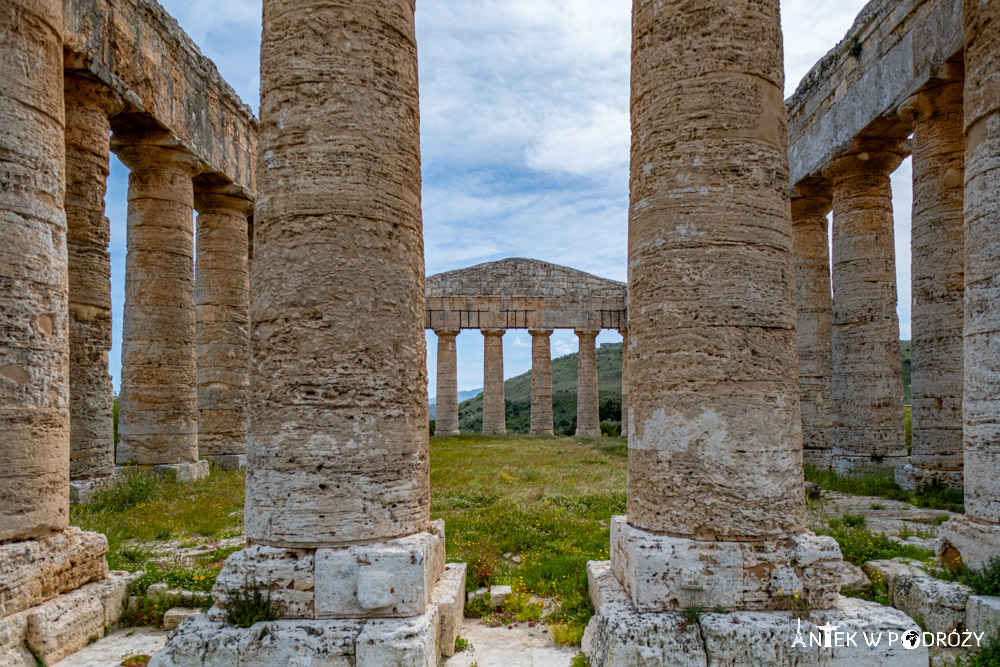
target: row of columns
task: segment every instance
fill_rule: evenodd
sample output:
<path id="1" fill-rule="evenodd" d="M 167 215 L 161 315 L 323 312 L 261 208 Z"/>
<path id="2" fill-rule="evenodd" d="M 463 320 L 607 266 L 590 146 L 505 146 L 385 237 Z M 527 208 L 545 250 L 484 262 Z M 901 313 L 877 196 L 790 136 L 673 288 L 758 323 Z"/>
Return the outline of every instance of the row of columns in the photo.
<path id="1" fill-rule="evenodd" d="M 113 441 L 113 392 L 107 357 L 111 347 L 110 224 L 103 211 L 109 165 L 111 118 L 123 110 L 123 100 L 106 86 L 86 76 L 69 74 L 65 77 L 66 133 L 66 210 L 68 258 L 69 327 L 70 476 L 73 481 L 90 482 L 108 479 L 117 464 L 172 465 L 184 476 L 202 476 L 208 469 L 199 456 L 239 457 L 245 453 L 249 351 L 248 221 L 254 204 L 227 185 L 195 185 L 194 177 L 202 171 L 201 161 L 155 134 L 114 134 L 114 152 L 129 168 L 127 246 L 122 351 L 121 399 L 117 458 Z M 193 210 L 198 210 L 197 279 L 195 273 Z"/>
<path id="2" fill-rule="evenodd" d="M 484 339 L 484 376 L 482 433 L 489 435 L 506 434 L 506 413 L 503 366 L 503 350 L 502 339 L 507 330 L 499 329 L 481 329 Z M 553 329 L 529 329 L 532 340 L 531 402 L 530 435 L 552 435 L 554 431 L 550 335 Z M 438 338 L 437 357 L 437 392 L 435 433 L 443 435 L 459 434 L 456 339 L 459 330 L 434 329 Z M 578 363 L 577 424 L 576 434 L 582 436 L 601 436 L 600 424 L 596 338 L 600 331 L 575 330 L 579 340 Z M 625 383 L 623 366 L 623 434 L 625 431 Z M 623 329 L 623 349 L 627 334 Z"/>
<path id="3" fill-rule="evenodd" d="M 890 176 L 905 156 L 898 143 L 858 139 L 854 151 L 834 160 L 824 172 L 825 180 L 797 187 L 792 203 L 798 319 L 799 380 L 806 463 L 843 473 L 875 466 L 904 466 L 907 455 L 904 430 L 902 374 L 896 301 L 894 234 Z M 901 116 L 913 125 L 912 153 L 914 194 L 912 218 L 912 455 L 909 476 L 961 486 L 962 450 L 962 407 L 963 191 L 962 82 L 947 83 L 914 96 L 901 107 Z M 832 263 L 828 253 L 827 214 L 833 210 Z"/>

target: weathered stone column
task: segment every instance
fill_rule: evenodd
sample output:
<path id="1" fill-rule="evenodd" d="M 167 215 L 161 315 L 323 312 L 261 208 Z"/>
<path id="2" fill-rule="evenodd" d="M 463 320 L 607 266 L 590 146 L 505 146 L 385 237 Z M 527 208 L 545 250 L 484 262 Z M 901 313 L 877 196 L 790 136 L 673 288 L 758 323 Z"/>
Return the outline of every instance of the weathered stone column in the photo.
<path id="1" fill-rule="evenodd" d="M 503 336 L 506 330 L 494 329 L 481 329 L 484 339 L 484 376 L 482 433 L 487 435 L 494 434 L 506 434 L 506 421 L 505 392 L 503 370 Z"/>
<path id="2" fill-rule="evenodd" d="M 576 330 L 578 341 L 577 421 L 576 436 L 601 436 L 599 412 L 598 376 L 596 354 L 596 337 L 599 331 L 586 331 Z"/>
<path id="3" fill-rule="evenodd" d="M 832 202 L 828 185 L 798 186 L 791 201 L 793 246 L 795 267 L 799 382 L 805 464 L 822 469 L 830 469 L 832 448 L 832 406 L 831 402 L 832 352 L 832 307 L 827 216 Z"/>
<path id="4" fill-rule="evenodd" d="M 228 469 L 245 468 L 250 356 L 248 252 L 248 218 L 253 212 L 254 202 L 230 192 L 226 186 L 209 187 L 199 186 L 194 197 L 194 206 L 198 212 L 197 225 L 195 297 L 197 344 L 198 454 Z"/>
<path id="5" fill-rule="evenodd" d="M 626 351 L 628 347 L 628 331 L 621 328 L 620 333 L 622 337 L 622 371 L 621 426 L 621 435 L 627 438 L 628 432 L 629 421 L 628 414 L 629 407 L 628 394 L 628 377 L 627 356 Z"/>
<path id="6" fill-rule="evenodd" d="M 963 395 L 965 514 L 944 524 L 939 534 L 944 558 L 960 555 L 969 567 L 982 568 L 1000 553 L 1000 428 L 997 416 L 1000 412 L 1000 300 L 997 289 L 1000 284 L 1000 191 L 1000 77 L 1000 23 L 996 15 L 996 3 L 965 0 L 964 21 L 966 33 L 964 102 L 965 154 L 965 228 L 964 391 Z"/>
<path id="7" fill-rule="evenodd" d="M 833 445 L 832 468 L 839 473 L 876 468 L 893 468 L 906 458 L 901 359 L 899 341 L 893 222 L 890 175 L 900 164 L 902 157 L 895 151 L 856 152 L 834 160 L 825 172 L 833 184 L 833 218 L 832 277 L 834 293 L 833 306 Z"/>
<path id="8" fill-rule="evenodd" d="M 964 184 L 963 83 L 956 81 L 916 95 L 904 104 L 899 113 L 912 121 L 914 129 L 912 160 L 913 182 L 912 243 L 912 355 L 911 388 L 912 449 L 910 463 L 896 468 L 896 481 L 901 487 L 913 490 L 935 480 L 949 486 L 962 489 L 963 441 L 962 406 L 963 379 L 962 342 L 964 283 L 964 247 L 963 214 Z"/>
<path id="9" fill-rule="evenodd" d="M 460 433 L 458 406 L 456 337 L 461 332 L 457 330 L 435 330 L 438 340 L 437 352 L 436 399 L 436 416 L 435 433 L 441 435 L 456 435 Z"/>
<path id="10" fill-rule="evenodd" d="M 3 175 L 0 190 L 0 387 L 0 533 L 0 542 L 45 536 L 68 526 L 70 436 L 67 250 L 64 205 L 65 159 L 62 27 L 62 3 L 57 0 L 14 0 L 0 4 L 0 124 L 4 134 L 0 151 Z"/>
<path id="11" fill-rule="evenodd" d="M 69 291 L 70 472 L 72 493 L 78 499 L 85 499 L 93 486 L 110 479 L 114 471 L 113 414 L 113 388 L 108 366 L 108 354 L 112 345 L 110 262 L 110 224 L 105 215 L 104 199 L 109 168 L 110 118 L 124 107 L 121 98 L 104 85 L 82 75 L 68 74 L 64 86 L 66 113 L 66 206 Z"/>
<path id="12" fill-rule="evenodd" d="M 592 665 L 667 664 L 680 652 L 693 665 L 706 659 L 698 630 L 689 642 L 680 610 L 696 605 L 705 609 L 768 610 L 785 608 L 784 591 L 795 591 L 814 610 L 835 606 L 841 561 L 835 541 L 806 532 L 795 330 L 796 322 L 780 27 L 778 1 L 689 3 L 678 0 L 638 0 L 633 4 L 631 201 L 629 221 L 629 343 L 627 351 L 631 415 L 626 516 L 612 519 L 610 575 L 606 565 L 589 564 L 596 611 L 583 643 Z M 788 644 L 782 635 L 761 625 L 787 623 L 787 616 L 758 614 L 752 623 L 721 615 L 727 624 L 743 623 L 742 635 L 729 648 L 742 651 L 751 642 Z"/>
<path id="13" fill-rule="evenodd" d="M 531 414 L 530 435 L 554 435 L 553 420 L 551 353 L 550 340 L 553 329 L 529 329 L 532 341 L 531 394 Z"/>
<path id="14" fill-rule="evenodd" d="M 180 479 L 198 479 L 208 474 L 208 463 L 198 459 L 198 398 L 196 376 L 196 320 L 194 298 L 193 176 L 200 168 L 195 156 L 158 143 L 158 136 L 120 136 L 116 133 L 111 142 L 116 154 L 131 170 L 129 177 L 126 265 L 119 428 L 118 463 L 156 466 L 175 473 Z"/>

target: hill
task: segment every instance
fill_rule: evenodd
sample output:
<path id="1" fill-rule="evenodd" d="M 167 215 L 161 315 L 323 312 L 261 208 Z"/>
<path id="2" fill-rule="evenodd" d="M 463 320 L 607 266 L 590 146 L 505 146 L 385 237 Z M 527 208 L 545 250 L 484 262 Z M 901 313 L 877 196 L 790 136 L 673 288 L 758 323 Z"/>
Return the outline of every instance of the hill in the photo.
<path id="1" fill-rule="evenodd" d="M 457 397 L 458 401 L 461 402 L 474 397 L 482 392 L 483 388 L 473 389 L 474 390 L 459 391 Z M 429 419 L 434 420 L 436 417 L 436 397 L 429 400 Z"/>

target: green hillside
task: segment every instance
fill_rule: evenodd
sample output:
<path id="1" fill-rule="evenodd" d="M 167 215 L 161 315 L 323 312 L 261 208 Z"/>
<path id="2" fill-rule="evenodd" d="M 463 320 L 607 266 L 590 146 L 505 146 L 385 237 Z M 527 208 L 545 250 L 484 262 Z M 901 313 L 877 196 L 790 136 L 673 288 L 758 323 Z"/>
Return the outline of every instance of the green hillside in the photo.
<path id="1" fill-rule="evenodd" d="M 577 354 L 574 353 L 552 360 L 553 388 L 553 421 L 556 434 L 573 435 L 576 427 Z M 622 343 L 603 344 L 597 351 L 601 420 L 620 421 Z M 530 371 L 505 381 L 505 391 L 508 433 L 527 434 L 530 428 Z M 460 429 L 464 432 L 479 433 L 482 426 L 482 393 L 459 404 Z M 907 405 L 910 400 L 911 345 L 909 340 L 901 340 L 900 345 L 902 360 L 904 391 Z"/>

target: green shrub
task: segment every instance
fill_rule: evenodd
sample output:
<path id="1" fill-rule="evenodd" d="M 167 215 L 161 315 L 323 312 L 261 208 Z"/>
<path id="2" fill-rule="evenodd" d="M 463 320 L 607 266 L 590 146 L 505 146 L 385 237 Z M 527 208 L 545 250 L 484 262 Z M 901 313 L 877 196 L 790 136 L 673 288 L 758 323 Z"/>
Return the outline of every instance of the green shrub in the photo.
<path id="1" fill-rule="evenodd" d="M 590 667 L 589 661 L 584 653 L 580 652 L 573 657 L 571 661 L 571 667 Z"/>
<path id="2" fill-rule="evenodd" d="M 241 628 L 248 628 L 259 622 L 273 621 L 278 619 L 277 611 L 270 601 L 270 596 L 263 596 L 260 591 L 255 589 L 252 593 L 240 590 L 230 593 L 226 613 L 226 621 L 231 625 Z"/>
<path id="3" fill-rule="evenodd" d="M 460 636 L 456 636 L 455 643 L 455 648 L 456 652 L 460 652 L 471 649 L 472 647 L 471 643 L 467 639 Z"/>
<path id="4" fill-rule="evenodd" d="M 161 488 L 162 479 L 145 467 L 127 466 L 120 473 L 116 474 L 110 487 L 99 490 L 95 493 L 91 505 L 94 511 L 109 510 L 115 512 L 122 511 L 149 501 L 155 497 Z"/>
<path id="5" fill-rule="evenodd" d="M 873 533 L 866 529 L 857 527 L 843 526 L 836 520 L 830 520 L 828 530 L 816 530 L 817 534 L 824 534 L 833 537 L 839 544 L 845 561 L 860 566 L 869 561 L 902 557 L 923 561 L 931 561 L 936 556 L 933 552 L 919 548 L 909 544 L 903 545 L 891 540 L 885 535 Z"/>
<path id="6" fill-rule="evenodd" d="M 519 594 L 515 594 L 508 597 L 504 602 L 502 606 L 503 611 L 508 614 L 513 615 L 514 619 L 520 622 L 527 622 L 540 620 L 542 609 L 541 603 L 531 602 L 526 596 Z"/>
<path id="7" fill-rule="evenodd" d="M 994 557 L 983 569 L 977 570 L 967 570 L 965 577 L 966 582 L 976 595 L 1000 596 L 1000 557 Z"/>
<path id="8" fill-rule="evenodd" d="M 600 424 L 601 432 L 603 436 L 614 437 L 621 437 L 621 421 L 602 421 Z"/>

